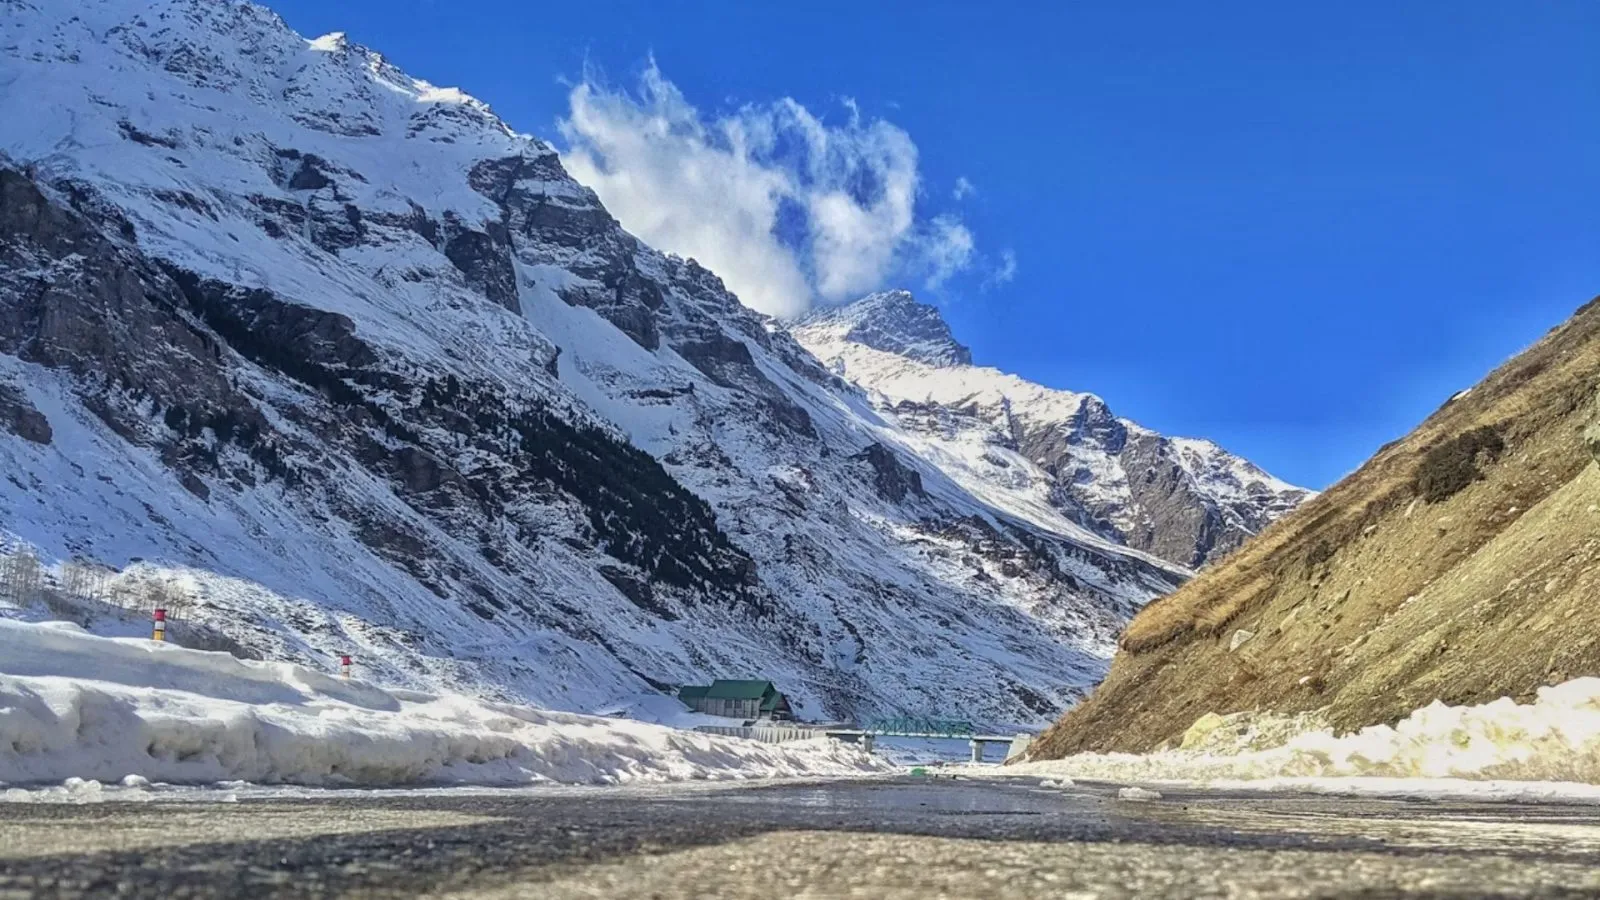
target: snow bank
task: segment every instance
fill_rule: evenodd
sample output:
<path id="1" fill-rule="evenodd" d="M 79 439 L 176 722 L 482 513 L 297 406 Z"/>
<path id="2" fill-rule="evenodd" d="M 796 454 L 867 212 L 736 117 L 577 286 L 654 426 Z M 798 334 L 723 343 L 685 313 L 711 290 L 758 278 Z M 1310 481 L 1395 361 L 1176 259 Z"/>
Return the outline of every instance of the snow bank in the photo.
<path id="1" fill-rule="evenodd" d="M 310 785 L 612 783 L 698 779 L 860 775 L 888 771 L 891 766 L 853 747 L 825 740 L 771 746 L 639 723 L 490 703 L 459 696 L 387 690 L 285 663 L 254 662 L 142 640 L 95 637 L 68 623 L 32 624 L 0 620 L 0 784 L 59 783 L 71 778 L 139 785 L 138 778 L 185 785 L 233 780 Z"/>
<path id="2" fill-rule="evenodd" d="M 1205 786 L 1212 789 L 1233 791 L 1288 792 L 1345 796 L 1442 800 L 1508 802 L 1555 802 L 1600 805 L 1600 785 L 1563 781 L 1473 780 L 1450 778 L 1328 777 L 1274 778 L 1235 781 L 1223 780 L 1207 782 Z"/>
<path id="3" fill-rule="evenodd" d="M 1272 779 L 1382 778 L 1389 779 L 1451 779 L 1600 784 L 1600 678 L 1589 677 L 1539 689 L 1535 702 L 1524 705 L 1505 698 L 1479 706 L 1450 707 L 1438 702 L 1418 710 L 1394 726 L 1373 726 L 1344 737 L 1327 730 L 1312 730 L 1288 737 L 1280 746 L 1257 750 L 1250 745 L 1264 729 L 1241 729 L 1233 746 L 1222 729 L 1208 733 L 1201 748 L 1141 754 L 1082 754 L 1058 760 L 1029 763 L 1007 769 L 1007 774 L 1063 776 L 1126 782 L 1209 782 Z M 1331 789 L 1327 783 L 1281 782 L 1284 787 Z"/>

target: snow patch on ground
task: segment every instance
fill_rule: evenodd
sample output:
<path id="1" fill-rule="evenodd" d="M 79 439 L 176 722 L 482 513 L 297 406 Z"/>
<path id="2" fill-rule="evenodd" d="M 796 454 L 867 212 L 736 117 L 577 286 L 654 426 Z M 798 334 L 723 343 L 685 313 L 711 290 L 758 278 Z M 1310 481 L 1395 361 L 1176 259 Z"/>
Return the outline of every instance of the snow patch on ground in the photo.
<path id="1" fill-rule="evenodd" d="M 1563 781 L 1472 780 L 1448 778 L 1345 777 L 1341 778 L 1274 778 L 1237 781 L 1219 780 L 1205 783 L 1208 788 L 1219 790 L 1306 793 L 1348 796 L 1470 801 L 1583 803 L 1600 805 L 1600 785 Z"/>
<path id="2" fill-rule="evenodd" d="M 323 786 L 442 784 L 614 783 L 795 776 L 849 776 L 890 772 L 890 765 L 848 745 L 825 740 L 773 745 L 716 737 L 630 721 L 554 712 L 463 697 L 390 689 L 341 679 L 288 663 L 256 662 L 144 640 L 95 637 L 68 623 L 34 624 L 0 620 L 0 784 L 21 785 L 59 784 L 65 799 L 92 797 L 116 783 L 127 793 L 153 790 L 149 782 L 204 785 L 233 780 Z"/>
<path id="3" fill-rule="evenodd" d="M 1451 707 L 1439 702 L 1418 710 L 1394 726 L 1372 726 L 1342 737 L 1329 730 L 1312 730 L 1288 737 L 1278 746 L 1259 748 L 1260 728 L 1240 729 L 1232 746 L 1221 729 L 1207 734 L 1203 749 L 1173 750 L 1144 754 L 1081 754 L 1058 760 L 1030 762 L 1006 769 L 1008 774 L 1079 778 L 1138 783 L 1184 782 L 1234 788 L 1249 784 L 1258 789 L 1391 793 L 1458 791 L 1464 783 L 1480 782 L 1490 786 L 1473 790 L 1473 795 L 1521 799 L 1571 795 L 1574 782 L 1585 797 L 1600 798 L 1600 678 L 1587 677 L 1540 689 L 1533 704 L 1519 704 L 1506 697 L 1484 705 Z"/>

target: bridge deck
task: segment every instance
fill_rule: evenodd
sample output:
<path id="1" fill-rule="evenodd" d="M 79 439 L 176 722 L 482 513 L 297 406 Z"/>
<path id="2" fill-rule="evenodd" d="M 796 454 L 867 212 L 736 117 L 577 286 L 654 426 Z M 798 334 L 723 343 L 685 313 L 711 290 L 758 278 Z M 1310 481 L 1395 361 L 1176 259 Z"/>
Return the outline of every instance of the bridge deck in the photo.
<path id="1" fill-rule="evenodd" d="M 826 729 L 825 734 L 829 736 L 862 736 L 870 734 L 876 737 L 916 738 L 929 739 L 971 740 L 983 743 L 1011 743 L 1018 735 L 985 735 L 962 733 L 898 732 L 892 731 L 879 731 L 863 729 Z"/>

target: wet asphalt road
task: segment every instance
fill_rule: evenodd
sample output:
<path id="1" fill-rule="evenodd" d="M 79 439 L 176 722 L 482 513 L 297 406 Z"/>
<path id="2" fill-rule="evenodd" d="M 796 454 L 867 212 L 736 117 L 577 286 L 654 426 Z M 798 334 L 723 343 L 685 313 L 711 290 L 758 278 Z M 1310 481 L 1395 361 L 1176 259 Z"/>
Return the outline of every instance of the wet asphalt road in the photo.
<path id="1" fill-rule="evenodd" d="M 1080 784 L 1068 790 L 1040 788 L 1036 782 L 906 778 L 884 781 L 624 789 L 536 789 L 492 794 L 368 795 L 215 803 L 0 804 L 0 898 L 63 897 L 677 897 L 1069 897 L 1600 896 L 1600 810 L 1594 807 L 1357 800 L 1296 796 L 1168 791 L 1157 801 L 1121 801 L 1112 785 Z"/>

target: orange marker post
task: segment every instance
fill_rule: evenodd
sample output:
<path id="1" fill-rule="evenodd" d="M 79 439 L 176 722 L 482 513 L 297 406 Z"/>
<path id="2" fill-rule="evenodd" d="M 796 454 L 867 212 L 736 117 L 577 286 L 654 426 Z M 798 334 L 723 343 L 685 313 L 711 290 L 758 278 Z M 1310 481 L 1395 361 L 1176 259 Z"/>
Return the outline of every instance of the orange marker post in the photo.
<path id="1" fill-rule="evenodd" d="M 156 608 L 153 613 L 153 635 L 152 639 L 159 642 L 165 640 L 166 622 L 166 610 L 163 608 Z"/>
<path id="2" fill-rule="evenodd" d="M 340 672 L 341 678 L 348 680 L 350 677 L 352 662 L 351 656 L 347 654 L 342 654 L 340 658 Z"/>

